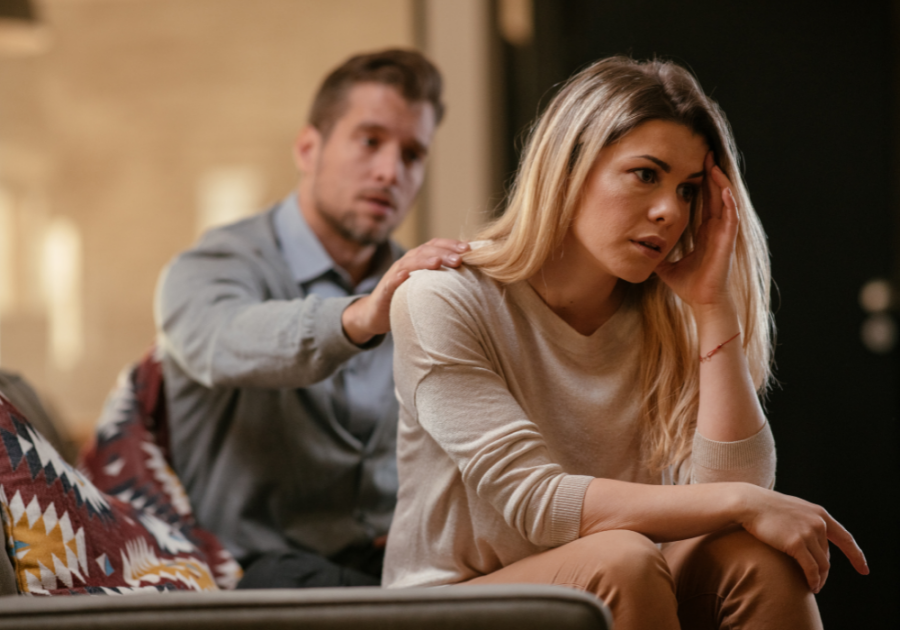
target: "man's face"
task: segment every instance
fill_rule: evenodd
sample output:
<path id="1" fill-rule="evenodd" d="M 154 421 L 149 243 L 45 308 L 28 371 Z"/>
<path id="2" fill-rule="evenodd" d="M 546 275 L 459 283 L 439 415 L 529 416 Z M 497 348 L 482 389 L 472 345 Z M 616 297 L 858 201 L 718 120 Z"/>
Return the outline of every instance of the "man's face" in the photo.
<path id="1" fill-rule="evenodd" d="M 303 144 L 303 133 L 297 148 L 298 165 L 306 180 L 301 185 L 307 189 L 316 217 L 322 220 L 322 228 L 332 230 L 345 239 L 361 245 L 379 244 L 385 241 L 406 215 L 423 181 L 426 157 L 435 128 L 435 117 L 432 105 L 427 102 L 408 102 L 395 88 L 377 83 L 359 83 L 349 90 L 344 113 L 334 124 L 327 138 L 311 127 L 306 130 L 308 145 Z"/>

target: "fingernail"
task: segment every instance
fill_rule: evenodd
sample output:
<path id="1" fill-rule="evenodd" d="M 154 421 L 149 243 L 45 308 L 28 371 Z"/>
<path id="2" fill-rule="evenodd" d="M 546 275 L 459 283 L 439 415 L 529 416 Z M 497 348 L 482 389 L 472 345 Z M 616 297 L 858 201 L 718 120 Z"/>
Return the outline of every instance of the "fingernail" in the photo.
<path id="1" fill-rule="evenodd" d="M 466 243 L 461 243 L 456 246 L 457 251 L 461 252 L 465 252 L 467 249 L 468 251 L 469 245 Z"/>
<path id="2" fill-rule="evenodd" d="M 455 264 L 456 263 L 460 261 L 460 257 L 458 255 L 454 254 L 450 254 L 447 258 L 448 261 Z"/>

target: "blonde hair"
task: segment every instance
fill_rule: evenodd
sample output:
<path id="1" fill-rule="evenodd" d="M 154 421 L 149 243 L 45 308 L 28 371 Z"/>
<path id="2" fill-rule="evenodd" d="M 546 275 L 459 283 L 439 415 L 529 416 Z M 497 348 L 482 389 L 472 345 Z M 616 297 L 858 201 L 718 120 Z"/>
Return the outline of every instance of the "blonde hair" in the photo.
<path id="1" fill-rule="evenodd" d="M 769 308 L 770 268 L 766 238 L 739 171 L 737 152 L 731 130 L 723 112 L 687 70 L 667 60 L 639 62 L 626 57 L 614 57 L 600 60 L 571 78 L 553 99 L 532 130 L 504 214 L 476 237 L 487 243 L 465 255 L 465 262 L 504 284 L 532 278 L 561 245 L 576 212 L 587 176 L 599 152 L 649 119 L 681 123 L 706 139 L 719 166 L 731 180 L 740 220 L 730 281 L 741 321 L 743 345 L 758 394 L 765 394 L 771 375 L 774 328 Z M 657 471 L 682 464 L 690 455 L 699 402 L 699 353 L 696 326 L 691 310 L 656 275 L 637 286 L 644 326 L 643 350 L 641 359 L 643 443 L 642 449 L 647 465 Z M 674 260 L 690 252 L 702 215 L 699 198 L 694 205 L 690 223 L 673 253 Z"/>

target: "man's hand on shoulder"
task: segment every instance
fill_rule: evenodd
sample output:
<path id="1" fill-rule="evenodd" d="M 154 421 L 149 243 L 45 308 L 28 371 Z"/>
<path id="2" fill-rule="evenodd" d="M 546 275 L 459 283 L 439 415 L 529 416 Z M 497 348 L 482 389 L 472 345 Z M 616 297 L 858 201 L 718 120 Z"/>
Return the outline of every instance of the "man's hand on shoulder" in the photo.
<path id="1" fill-rule="evenodd" d="M 437 269 L 442 266 L 457 267 L 461 264 L 461 255 L 470 249 L 466 242 L 449 239 L 433 239 L 428 242 L 409 251 L 389 268 L 372 293 L 354 302 L 343 311 L 342 318 L 343 329 L 348 338 L 358 345 L 364 344 L 377 335 L 384 334 L 390 331 L 390 304 L 396 290 L 409 276 L 413 271 L 424 269 Z"/>

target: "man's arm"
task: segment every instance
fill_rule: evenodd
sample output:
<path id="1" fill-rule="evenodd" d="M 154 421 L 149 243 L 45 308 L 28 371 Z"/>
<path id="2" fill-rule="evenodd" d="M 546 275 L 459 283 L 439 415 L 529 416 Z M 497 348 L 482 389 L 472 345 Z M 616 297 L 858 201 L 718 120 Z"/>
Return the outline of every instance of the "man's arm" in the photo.
<path id="1" fill-rule="evenodd" d="M 432 242 L 410 251 L 389 270 L 370 297 L 322 298 L 316 295 L 290 300 L 272 298 L 272 287 L 283 283 L 283 278 L 250 251 L 220 243 L 217 247 L 197 248 L 179 256 L 164 272 L 157 290 L 155 315 L 160 345 L 194 380 L 208 387 L 306 387 L 329 377 L 348 359 L 363 350 L 359 345 L 388 330 L 381 326 L 377 316 L 380 308 L 388 308 L 395 287 L 418 265 L 460 265 L 458 251 L 464 251 L 469 247 L 457 241 Z M 346 329 L 342 319 L 349 306 L 365 301 L 369 308 L 356 310 L 363 325 Z M 351 332 L 365 329 L 365 333 L 352 337 Z"/>

